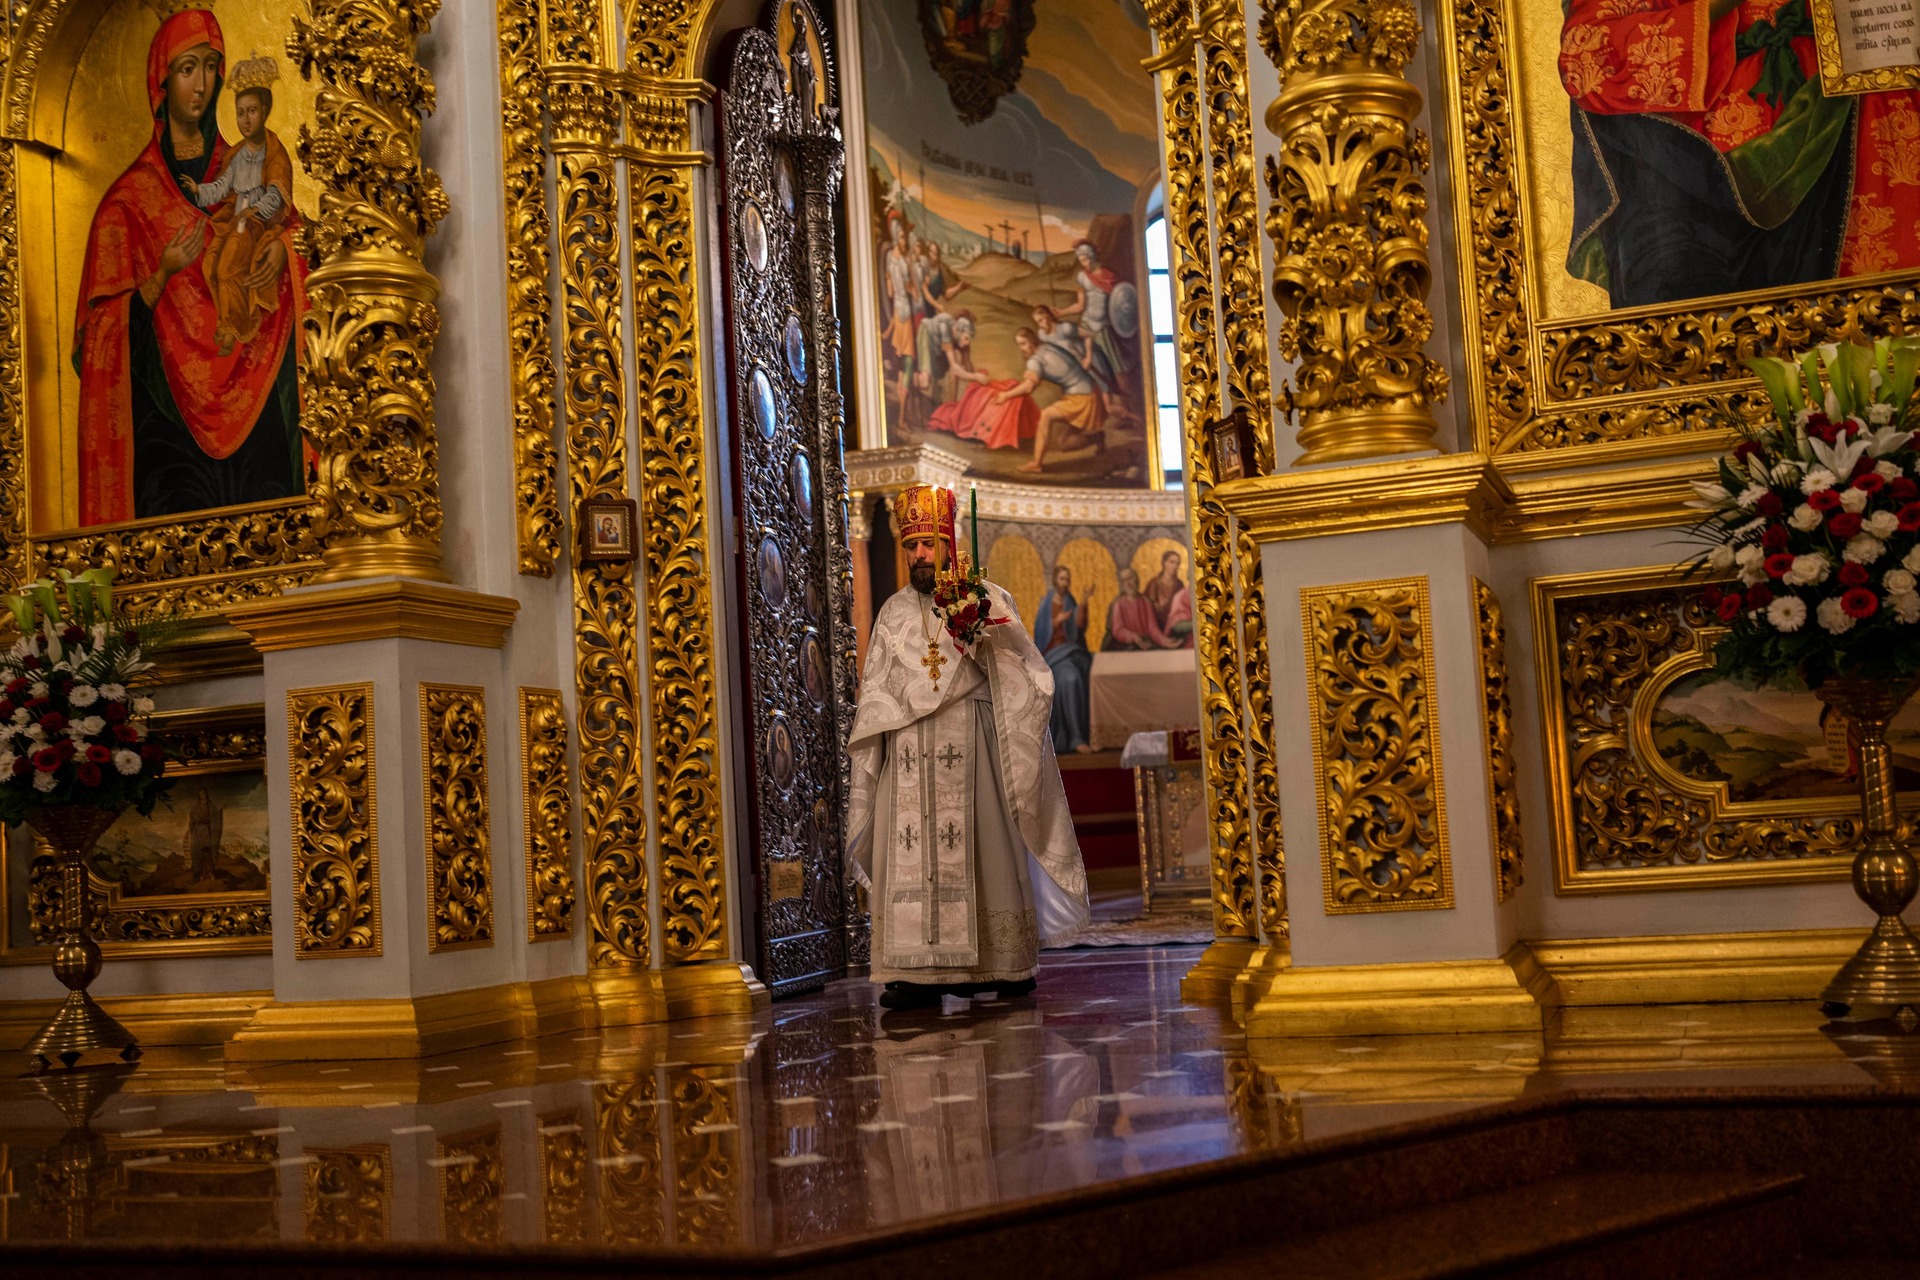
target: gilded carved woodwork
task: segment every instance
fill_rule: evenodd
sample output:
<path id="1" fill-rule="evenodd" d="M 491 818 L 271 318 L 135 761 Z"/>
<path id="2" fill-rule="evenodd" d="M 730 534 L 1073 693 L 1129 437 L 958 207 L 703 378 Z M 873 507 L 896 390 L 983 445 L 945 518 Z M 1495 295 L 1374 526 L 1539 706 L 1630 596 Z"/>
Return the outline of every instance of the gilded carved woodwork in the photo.
<path id="1" fill-rule="evenodd" d="M 589 1145 L 577 1111 L 565 1110 L 540 1117 L 538 1128 L 539 1173 L 541 1190 L 542 1240 L 548 1244 L 584 1245 L 598 1237 L 593 1233 L 589 1214 L 588 1177 Z"/>
<path id="2" fill-rule="evenodd" d="M 491 945 L 494 938 L 492 876 L 488 803 L 484 690 L 477 688 L 422 683 L 420 690 L 424 824 L 427 837 L 426 860 L 429 952 Z"/>
<path id="3" fill-rule="evenodd" d="M 1309 727 L 1319 816 L 1325 908 L 1328 914 L 1450 908 L 1453 901 L 1438 732 L 1431 610 L 1426 578 L 1405 579 L 1301 589 L 1308 685 Z"/>
<path id="4" fill-rule="evenodd" d="M 572 827 L 572 795 L 567 766 L 567 722 L 560 692 L 556 690 L 521 688 L 520 694 L 520 727 L 528 942 L 571 939 L 576 888 L 573 866 Z"/>
<path id="5" fill-rule="evenodd" d="M 287 701 L 294 892 L 294 945 L 297 959 L 377 955 L 382 954 L 374 762 L 373 685 L 366 683 L 289 691 Z"/>
<path id="6" fill-rule="evenodd" d="M 714 1247 L 739 1246 L 742 1200 L 753 1192 L 752 1165 L 746 1155 L 737 1091 L 743 1087 L 732 1075 L 733 1069 L 688 1067 L 673 1069 L 668 1087 L 672 1105 L 667 1112 L 673 1119 L 675 1243 L 682 1246 Z"/>
<path id="7" fill-rule="evenodd" d="M 326 542 L 320 581 L 389 574 L 440 578 L 439 540 L 442 524 L 430 360 L 439 329 L 438 282 L 424 267 L 426 241 L 449 208 L 439 177 L 421 159 L 421 119 L 435 107 L 434 82 L 417 60 L 417 44 L 439 7 L 439 0 L 307 0 L 305 16 L 295 16 L 287 50 L 305 77 L 319 82 L 312 123 L 301 129 L 298 156 L 321 189 L 318 215 L 302 228 L 302 248 L 314 265 L 308 277 L 301 384 L 303 427 L 319 455 L 311 496 L 318 509 L 315 529 Z"/>
<path id="8" fill-rule="evenodd" d="M 1665 568 L 1535 579 L 1535 638 L 1547 755 L 1557 894 L 1576 894 L 1846 878 L 1859 836 L 1859 801 L 1851 792 L 1816 798 L 1736 799 L 1728 783 L 1663 756 L 1655 743 L 1654 712 L 1675 684 L 1712 668 L 1712 647 L 1723 632 L 1699 598 L 1699 589 Z M 1913 828 L 1911 803 L 1902 797 L 1901 830 Z"/>
<path id="9" fill-rule="evenodd" d="M 544 115 L 547 104 L 546 78 L 541 58 L 539 0 L 497 0 L 502 114 L 503 179 L 507 234 L 507 328 L 509 344 L 509 398 L 513 408 L 512 444 L 514 460 L 518 570 L 523 574 L 551 577 L 563 548 L 564 532 L 559 504 L 555 417 L 556 373 L 552 356 L 550 277 L 552 228 L 546 193 L 548 173 Z"/>
<path id="10" fill-rule="evenodd" d="M 663 1109 L 654 1078 L 650 1075 L 595 1086 L 595 1123 L 599 1201 L 604 1225 L 604 1243 L 621 1246 L 651 1246 L 667 1243 L 666 1198 L 660 1125 Z"/>
<path id="11" fill-rule="evenodd" d="M 1479 678 L 1483 701 L 1482 722 L 1487 765 L 1492 839 L 1496 861 L 1497 902 L 1506 902 L 1523 882 L 1523 839 L 1518 804 L 1518 784 L 1513 752 L 1514 726 L 1505 655 L 1505 628 L 1500 603 L 1490 587 L 1476 577 L 1472 582 L 1478 637 Z"/>
<path id="12" fill-rule="evenodd" d="M 387 1242 L 391 1233 L 392 1159 L 390 1145 L 384 1143 L 332 1149 L 306 1149 L 308 1160 L 304 1165 L 303 1238 L 312 1243 L 339 1245 Z"/>
<path id="13" fill-rule="evenodd" d="M 1728 418 L 1761 418 L 1769 412 L 1764 396 L 1741 362 L 1752 354 L 1804 350 L 1816 344 L 1909 332 L 1920 326 L 1920 289 L 1910 281 L 1815 283 L 1709 304 L 1696 300 L 1552 321 L 1545 318 L 1526 232 L 1528 203 L 1522 185 L 1527 109 L 1516 87 L 1520 18 L 1540 19 L 1500 0 L 1450 0 L 1438 7 L 1440 48 L 1451 126 L 1454 221 L 1461 233 L 1461 314 L 1477 447 L 1511 470 L 1694 452 L 1724 444 Z M 1539 107 L 1566 116 L 1565 98 Z"/>
<path id="14" fill-rule="evenodd" d="M 506 1237 L 503 1197 L 505 1170 L 504 1141 L 499 1124 L 438 1140 L 435 1159 L 431 1163 L 438 1168 L 441 1240 L 470 1246 L 504 1244 Z"/>
<path id="15" fill-rule="evenodd" d="M 1279 392 L 1282 411 L 1299 416 L 1300 465 L 1423 450 L 1431 447 L 1436 429 L 1430 406 L 1446 396 L 1446 368 L 1423 351 L 1434 329 L 1426 298 L 1431 281 L 1425 222 L 1430 141 L 1415 125 L 1422 97 L 1403 75 L 1420 42 L 1420 22 L 1409 0 L 1262 0 L 1261 45 L 1280 72 L 1281 94 L 1267 110 L 1267 125 L 1280 140 L 1279 154 L 1267 160 L 1268 232 L 1277 249 L 1272 294 L 1286 317 L 1277 338 L 1282 357 L 1297 364 L 1292 384 Z"/>

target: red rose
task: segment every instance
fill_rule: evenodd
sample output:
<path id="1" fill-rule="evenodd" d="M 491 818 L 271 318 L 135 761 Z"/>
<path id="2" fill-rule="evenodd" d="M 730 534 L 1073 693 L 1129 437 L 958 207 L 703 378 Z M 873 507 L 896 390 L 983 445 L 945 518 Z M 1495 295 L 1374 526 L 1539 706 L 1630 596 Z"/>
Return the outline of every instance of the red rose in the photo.
<path id="1" fill-rule="evenodd" d="M 1831 511 L 1841 505 L 1841 494 L 1836 490 L 1830 488 L 1816 491 L 1809 495 L 1807 501 L 1816 511 L 1823 512 Z"/>
<path id="2" fill-rule="evenodd" d="M 1833 444 L 1839 434 L 1839 428 L 1830 422 L 1825 422 L 1819 424 L 1809 423 L 1808 434 L 1824 443 Z"/>
<path id="3" fill-rule="evenodd" d="M 33 767 L 41 772 L 50 773 L 57 769 L 61 762 L 61 756 L 55 749 L 48 747 L 34 751 L 32 759 Z"/>
<path id="4" fill-rule="evenodd" d="M 1852 481 L 1852 487 L 1872 495 L 1878 492 L 1886 485 L 1885 479 L 1874 470 L 1855 476 Z"/>
<path id="5" fill-rule="evenodd" d="M 44 660 L 37 655 L 30 655 L 21 661 L 22 668 L 28 671 L 34 671 L 39 669 L 43 664 Z"/>
<path id="6" fill-rule="evenodd" d="M 149 743 L 140 748 L 140 754 L 143 760 L 148 763 L 156 763 L 161 761 L 164 754 L 159 746 L 153 743 Z"/>
<path id="7" fill-rule="evenodd" d="M 1717 615 L 1720 621 L 1730 623 L 1737 619 L 1743 610 L 1743 598 L 1740 592 L 1735 591 L 1727 594 L 1721 599 L 1717 608 Z"/>
<path id="8" fill-rule="evenodd" d="M 1872 591 L 1862 587 L 1847 590 L 1841 597 L 1841 608 L 1848 616 L 1858 619 L 1864 619 L 1873 616 L 1877 611 L 1879 603 L 1877 596 Z"/>
<path id="9" fill-rule="evenodd" d="M 1920 497 L 1920 484 L 1908 477 L 1902 476 L 1890 481 L 1887 491 L 1890 497 L 1896 502 L 1908 502 Z"/>
<path id="10" fill-rule="evenodd" d="M 1856 462 L 1850 473 L 1850 478 L 1857 480 L 1866 474 L 1873 472 L 1876 464 L 1875 459 L 1863 454 Z"/>
<path id="11" fill-rule="evenodd" d="M 85 754 L 87 761 L 95 765 L 105 765 L 111 761 L 111 751 L 105 745 L 93 744 L 85 747 Z"/>
<path id="12" fill-rule="evenodd" d="M 39 717 L 38 723 L 42 729 L 50 733 L 61 731 L 66 728 L 68 722 L 66 716 L 58 712 L 47 712 Z"/>
<path id="13" fill-rule="evenodd" d="M 108 702 L 101 705 L 100 713 L 104 719 L 111 723 L 125 721 L 128 715 L 128 708 L 124 703 L 116 702 Z M 1855 517 L 1856 527 L 1858 524 L 1858 517 Z"/>
<path id="14" fill-rule="evenodd" d="M 1771 551 L 1781 551 L 1787 547 L 1789 540 L 1788 530 L 1783 526 L 1775 525 L 1767 528 L 1764 533 L 1762 541 L 1765 548 Z"/>
<path id="15" fill-rule="evenodd" d="M 23 677 L 16 677 L 5 685 L 5 692 L 12 697 L 16 697 L 28 691 L 31 682 Z"/>
<path id="16" fill-rule="evenodd" d="M 21 776 L 30 772 L 33 766 L 29 757 L 21 756 L 15 759 L 12 768 L 13 776 Z"/>
<path id="17" fill-rule="evenodd" d="M 1909 502 L 1900 508 L 1896 513 L 1899 529 L 1903 532 L 1911 532 L 1920 531 L 1920 502 Z"/>
<path id="18" fill-rule="evenodd" d="M 1781 578 L 1792 569 L 1795 558 L 1791 553 L 1780 552 L 1767 557 L 1764 563 L 1765 571 L 1769 577 Z"/>
<path id="19" fill-rule="evenodd" d="M 1767 608 L 1775 598 L 1774 594 L 1766 584 L 1762 583 L 1751 588 L 1747 591 L 1745 604 L 1748 611 L 1755 611 Z"/>
<path id="20" fill-rule="evenodd" d="M 1757 441 L 1747 440 L 1735 446 L 1732 452 L 1732 456 L 1735 462 L 1744 465 L 1748 459 L 1760 454 L 1763 450 Z"/>
<path id="21" fill-rule="evenodd" d="M 123 723 L 109 726 L 112 738 L 115 742 L 125 745 L 129 745 L 138 741 L 137 731 L 130 725 Z"/>
<path id="22" fill-rule="evenodd" d="M 63 643 L 70 645 L 79 643 L 84 637 L 84 633 L 78 625 L 70 625 L 62 630 L 60 637 Z"/>
<path id="23" fill-rule="evenodd" d="M 70 738 L 63 738 L 53 744 L 51 748 L 59 757 L 63 761 L 70 759 L 76 754 L 76 747 Z"/>
<path id="24" fill-rule="evenodd" d="M 1776 518 L 1781 515 L 1784 509 L 1784 505 L 1781 499 L 1776 493 L 1769 491 L 1761 496 L 1756 503 L 1756 509 L 1759 514 L 1768 518 Z"/>
<path id="25" fill-rule="evenodd" d="M 10 699 L 0 697 L 0 721 L 10 720 L 16 708 L 15 703 Z"/>
<path id="26" fill-rule="evenodd" d="M 1828 531 L 1833 537 L 1843 540 L 1851 538 L 1860 532 L 1862 525 L 1862 517 L 1856 513 L 1841 511 L 1830 516 L 1827 523 Z"/>
<path id="27" fill-rule="evenodd" d="M 1864 565 L 1849 561 L 1842 564 L 1837 575 L 1839 581 L 1843 586 L 1852 587 L 1865 585 L 1869 579 L 1869 575 Z"/>
<path id="28" fill-rule="evenodd" d="M 95 787 L 100 784 L 102 775 L 98 766 L 91 763 L 83 762 L 76 766 L 76 777 L 83 786 Z"/>
<path id="29" fill-rule="evenodd" d="M 1723 599 L 1725 594 L 1719 586 L 1709 585 L 1701 591 L 1701 604 L 1710 610 L 1717 609 Z"/>

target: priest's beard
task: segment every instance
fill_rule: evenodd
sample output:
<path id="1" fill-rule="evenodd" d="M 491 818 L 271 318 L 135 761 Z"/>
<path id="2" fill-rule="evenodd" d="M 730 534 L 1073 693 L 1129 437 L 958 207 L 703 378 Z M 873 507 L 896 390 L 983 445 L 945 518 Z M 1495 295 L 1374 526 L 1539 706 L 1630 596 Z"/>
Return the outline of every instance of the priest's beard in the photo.
<path id="1" fill-rule="evenodd" d="M 933 564 L 917 563 L 910 566 L 910 583 L 922 595 L 931 595 L 935 584 L 935 570 Z"/>

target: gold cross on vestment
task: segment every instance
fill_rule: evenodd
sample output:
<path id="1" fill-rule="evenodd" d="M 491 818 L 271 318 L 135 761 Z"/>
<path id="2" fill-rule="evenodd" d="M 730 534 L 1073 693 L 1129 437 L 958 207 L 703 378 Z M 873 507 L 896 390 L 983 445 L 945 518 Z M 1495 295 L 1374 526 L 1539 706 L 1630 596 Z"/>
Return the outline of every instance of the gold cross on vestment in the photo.
<path id="1" fill-rule="evenodd" d="M 928 670 L 933 686 L 937 689 L 940 673 L 946 662 L 945 656 L 940 653 L 937 641 L 929 641 L 927 654 L 921 659 L 921 665 Z"/>

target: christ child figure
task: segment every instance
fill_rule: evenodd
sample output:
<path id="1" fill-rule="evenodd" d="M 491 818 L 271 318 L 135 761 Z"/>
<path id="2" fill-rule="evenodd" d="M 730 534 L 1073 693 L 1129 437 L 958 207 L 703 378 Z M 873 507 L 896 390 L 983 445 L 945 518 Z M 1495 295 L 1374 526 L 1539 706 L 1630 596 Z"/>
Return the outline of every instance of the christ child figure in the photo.
<path id="1" fill-rule="evenodd" d="M 279 281 L 257 282 L 265 247 L 291 208 L 292 166 L 286 147 L 266 125 L 273 103 L 271 83 L 279 77 L 274 59 L 262 57 L 242 61 L 235 69 L 235 117 L 243 140 L 229 152 L 220 172 L 212 181 L 196 185 L 184 177 L 181 184 L 200 209 L 210 210 L 211 235 L 204 269 L 216 303 L 217 325 L 214 338 L 220 355 L 229 354 L 236 344 L 251 341 L 260 329 L 259 317 L 277 306 Z"/>

